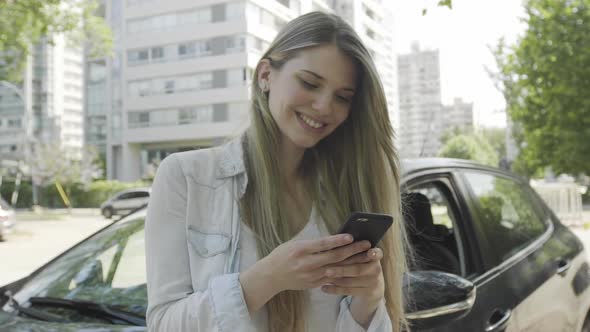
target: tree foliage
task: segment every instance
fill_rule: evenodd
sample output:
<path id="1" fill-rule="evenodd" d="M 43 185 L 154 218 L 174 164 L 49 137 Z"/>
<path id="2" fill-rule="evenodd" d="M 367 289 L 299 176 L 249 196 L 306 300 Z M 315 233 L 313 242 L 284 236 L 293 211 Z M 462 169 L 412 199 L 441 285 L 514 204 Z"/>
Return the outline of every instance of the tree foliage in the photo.
<path id="1" fill-rule="evenodd" d="M 31 46 L 40 41 L 43 36 L 51 42 L 55 35 L 63 33 L 72 41 L 79 45 L 85 41 L 90 56 L 108 55 L 112 46 L 112 34 L 104 19 L 95 15 L 98 8 L 97 2 L 93 0 L 5 0 L 0 2 L 0 80 L 16 82 L 21 80 L 26 57 L 30 52 Z"/>
<path id="2" fill-rule="evenodd" d="M 498 156 L 495 150 L 485 138 L 478 134 L 460 134 L 448 139 L 439 152 L 439 157 L 453 158 L 471 160 L 487 165 L 494 166 L 498 166 Z"/>
<path id="3" fill-rule="evenodd" d="M 499 72 L 494 77 L 507 102 L 507 112 L 519 129 L 513 134 L 520 146 L 521 152 L 516 162 L 519 169 L 528 175 L 549 166 L 557 173 L 569 173 L 574 174 L 590 172 L 590 104 L 590 2 L 586 0 L 529 0 L 525 2 L 526 15 L 523 20 L 528 26 L 525 32 L 514 45 L 507 45 L 502 39 L 494 50 Z"/>
<path id="4" fill-rule="evenodd" d="M 452 9 L 452 0 L 438 0 L 437 5 L 437 6 L 442 7 L 447 7 L 450 9 Z M 427 10 L 425 7 L 422 11 L 422 14 L 423 16 L 427 14 Z"/>
<path id="5" fill-rule="evenodd" d="M 70 185 L 78 183 L 86 187 L 94 180 L 102 177 L 102 171 L 99 160 L 99 155 L 93 147 L 86 147 L 82 149 L 80 157 L 70 153 L 57 144 L 46 143 L 37 145 L 31 157 L 31 162 L 26 174 L 31 176 L 35 185 L 48 185 L 57 181 L 63 184 Z"/>

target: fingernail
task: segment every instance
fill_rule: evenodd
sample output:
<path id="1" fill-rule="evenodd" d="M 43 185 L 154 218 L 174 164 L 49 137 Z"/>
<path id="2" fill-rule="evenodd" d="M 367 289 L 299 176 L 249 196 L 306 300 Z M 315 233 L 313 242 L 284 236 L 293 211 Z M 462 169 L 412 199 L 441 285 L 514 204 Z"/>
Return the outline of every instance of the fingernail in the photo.
<path id="1" fill-rule="evenodd" d="M 351 242 L 353 239 L 351 235 L 347 235 L 346 234 L 345 239 L 347 242 Z"/>
<path id="2" fill-rule="evenodd" d="M 377 253 L 376 251 L 372 251 L 371 254 L 372 257 L 376 257 Z"/>

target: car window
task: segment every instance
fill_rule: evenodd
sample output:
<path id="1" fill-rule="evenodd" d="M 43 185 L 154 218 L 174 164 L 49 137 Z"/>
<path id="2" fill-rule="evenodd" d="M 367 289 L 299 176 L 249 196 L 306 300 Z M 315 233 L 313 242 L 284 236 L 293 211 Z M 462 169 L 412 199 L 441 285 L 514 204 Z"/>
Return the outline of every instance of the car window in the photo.
<path id="1" fill-rule="evenodd" d="M 130 312 L 144 315 L 147 307 L 147 294 L 145 268 L 144 237 L 144 221 L 142 217 L 135 220 L 114 225 L 100 232 L 55 261 L 33 278 L 14 296 L 16 300 L 25 304 L 30 297 L 39 296 L 46 296 L 71 299 L 86 300 L 114 306 Z"/>
<path id="2" fill-rule="evenodd" d="M 461 275 L 465 275 L 465 270 L 462 266 L 459 252 L 455 214 L 449 198 L 449 192 L 443 184 L 438 182 L 422 183 L 405 191 L 403 197 L 403 205 L 404 217 L 409 238 L 415 257 L 410 266 L 412 270 L 437 270 Z"/>
<path id="3" fill-rule="evenodd" d="M 507 259 L 539 237 L 546 230 L 547 226 L 535 208 L 525 184 L 520 183 L 510 178 L 481 173 L 466 172 L 465 176 L 476 198 L 479 218 L 479 224 L 483 238 L 492 249 L 496 259 L 502 261 Z"/>
<path id="4" fill-rule="evenodd" d="M 149 197 L 149 193 L 144 191 L 137 191 L 135 197 L 138 198 L 144 198 Z"/>
<path id="5" fill-rule="evenodd" d="M 134 193 L 132 192 L 127 192 L 129 193 L 124 193 L 119 195 L 117 198 L 117 200 L 129 199 L 133 198 Z"/>

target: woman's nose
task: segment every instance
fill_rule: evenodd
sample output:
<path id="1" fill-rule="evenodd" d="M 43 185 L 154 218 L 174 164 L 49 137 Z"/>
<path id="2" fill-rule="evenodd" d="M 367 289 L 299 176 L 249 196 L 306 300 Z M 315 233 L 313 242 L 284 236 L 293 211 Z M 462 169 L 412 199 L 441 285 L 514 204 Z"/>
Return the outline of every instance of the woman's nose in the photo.
<path id="1" fill-rule="evenodd" d="M 331 96 L 327 94 L 322 94 L 324 95 L 319 95 L 312 104 L 312 108 L 318 112 L 319 114 L 326 115 L 331 113 L 332 109 L 332 100 Z"/>

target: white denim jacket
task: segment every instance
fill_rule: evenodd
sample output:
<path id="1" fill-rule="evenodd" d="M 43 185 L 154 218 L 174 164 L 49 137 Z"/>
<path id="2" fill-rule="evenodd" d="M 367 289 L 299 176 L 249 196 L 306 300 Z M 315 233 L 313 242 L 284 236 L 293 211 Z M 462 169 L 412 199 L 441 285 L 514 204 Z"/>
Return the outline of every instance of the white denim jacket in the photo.
<path id="1" fill-rule="evenodd" d="M 154 180 L 146 220 L 145 231 L 148 299 L 147 320 L 148 331 L 191 331 L 195 332 L 208 331 L 222 332 L 255 331 L 243 295 L 239 278 L 239 258 L 240 218 L 238 203 L 246 188 L 247 178 L 244 165 L 241 138 L 237 138 L 226 144 L 218 147 L 172 154 L 161 162 Z M 337 332 L 355 332 L 365 331 L 353 318 L 349 309 L 351 297 L 342 297 L 337 324 Z M 375 313 L 368 332 L 391 332 L 391 323 L 383 301 Z"/>

